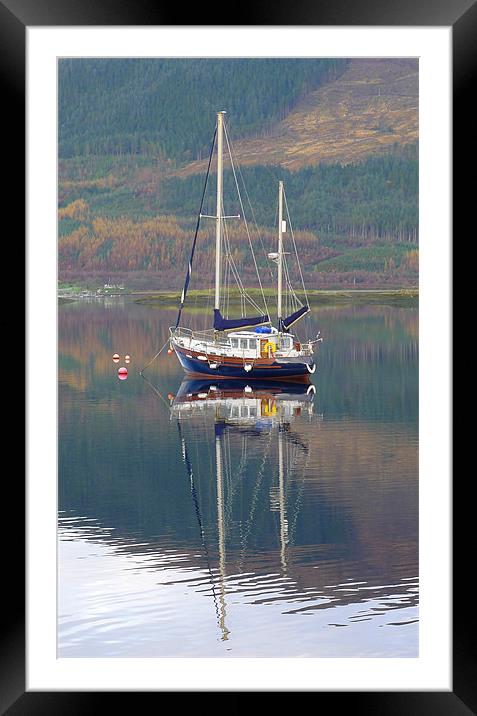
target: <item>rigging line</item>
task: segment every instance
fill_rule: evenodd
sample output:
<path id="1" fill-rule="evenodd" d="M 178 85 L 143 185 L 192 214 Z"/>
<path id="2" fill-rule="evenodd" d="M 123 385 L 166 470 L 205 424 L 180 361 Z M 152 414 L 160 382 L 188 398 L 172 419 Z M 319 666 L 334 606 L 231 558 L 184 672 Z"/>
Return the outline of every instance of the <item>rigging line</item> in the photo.
<path id="1" fill-rule="evenodd" d="M 310 453 L 307 453 L 304 461 L 302 477 L 301 483 L 299 486 L 297 497 L 295 503 L 294 515 L 293 520 L 290 524 L 290 529 L 289 533 L 290 543 L 291 544 L 294 537 L 298 516 L 299 511 L 303 500 L 304 485 L 306 480 Z"/>
<path id="2" fill-rule="evenodd" d="M 209 474 L 212 474 L 213 470 L 213 466 L 212 451 L 211 445 L 213 444 L 213 437 L 211 434 L 210 423 L 207 416 L 204 411 L 202 415 L 203 429 L 201 437 L 204 437 L 203 443 L 206 447 L 209 460 Z M 209 499 L 213 498 L 212 497 L 212 481 L 209 482 Z M 215 455 L 214 457 L 214 464 L 215 462 Z"/>
<path id="3" fill-rule="evenodd" d="M 308 297 L 307 294 L 301 266 L 299 259 L 297 248 L 295 240 L 294 235 L 292 224 L 290 217 L 287 200 L 285 192 L 282 194 L 284 195 L 286 210 L 287 215 L 290 227 L 290 231 L 296 255 L 303 289 L 307 305 L 309 305 Z"/>
<path id="4" fill-rule="evenodd" d="M 230 267 L 227 254 L 228 249 L 225 234 L 222 239 L 224 249 L 222 253 L 221 279 L 221 287 L 223 315 L 228 319 L 229 301 L 229 295 L 230 291 L 229 287 L 230 275 Z M 223 229 L 226 230 L 225 224 Z"/>
<path id="5" fill-rule="evenodd" d="M 229 317 L 230 299 L 230 265 L 227 259 L 225 263 L 224 280 L 224 297 L 225 295 L 224 306 L 225 309 L 224 314 L 227 319 Z"/>
<path id="6" fill-rule="evenodd" d="M 273 228 L 278 227 L 278 214 L 279 212 L 278 201 L 275 205 L 275 210 L 273 222 Z M 273 262 L 273 266 L 276 267 L 276 276 L 274 272 L 273 276 L 273 280 L 275 281 L 277 280 L 278 270 L 278 265 Z M 273 244 L 272 246 L 272 251 L 273 249 Z"/>
<path id="7" fill-rule="evenodd" d="M 233 477 L 235 477 L 235 482 L 231 482 L 230 493 L 229 493 L 227 509 L 231 516 L 233 504 L 233 499 L 238 489 L 242 484 L 244 473 L 245 475 L 246 457 L 246 450 L 244 451 L 243 441 L 242 444 L 242 452 L 240 461 L 236 470 L 234 468 Z M 231 459 L 231 455 L 229 456 L 230 465 L 232 463 Z M 229 443 L 229 454 L 230 452 L 230 441 Z M 245 439 L 246 435 L 241 437 Z"/>
<path id="8" fill-rule="evenodd" d="M 205 308 L 202 325 L 203 326 L 203 330 L 204 332 L 207 328 L 208 324 L 209 308 L 210 302 L 209 294 L 207 291 L 206 298 L 206 303 Z"/>
<path id="9" fill-rule="evenodd" d="M 298 517 L 299 512 L 303 502 L 304 482 L 305 484 L 306 474 L 304 469 L 302 478 L 300 484 L 299 484 L 294 506 L 293 508 L 293 514 L 292 518 L 289 523 L 289 544 L 293 545 Z"/>
<path id="10" fill-rule="evenodd" d="M 181 297 L 181 301 L 175 326 L 176 330 L 178 327 L 187 292 L 192 270 L 192 264 L 195 251 L 201 216 L 210 170 L 211 163 L 214 149 L 217 131 L 217 127 L 216 126 L 214 133 L 210 151 L 207 171 L 202 194 L 193 242 L 184 286 Z"/>
<path id="11" fill-rule="evenodd" d="M 278 183 L 280 180 L 277 174 L 274 173 L 269 165 L 264 165 L 264 169 L 268 172 L 273 179 L 275 183 Z M 278 223 L 278 201 L 275 205 L 275 210 L 273 224 L 274 228 Z M 283 175 L 283 167 L 280 166 L 280 179 Z M 282 192 L 284 196 L 286 201 L 285 191 Z M 283 255 L 283 261 L 285 261 L 285 255 Z M 289 223 L 291 227 L 291 222 L 289 222 Z M 275 278 L 274 276 L 271 278 Z"/>
<path id="12" fill-rule="evenodd" d="M 244 290 L 239 274 L 232 257 L 230 251 L 230 247 L 228 237 L 224 231 L 224 246 L 226 251 L 227 263 L 230 273 L 233 277 L 239 289 L 242 298 Z"/>
<path id="13" fill-rule="evenodd" d="M 245 304 L 245 299 L 257 312 L 262 312 L 262 308 L 256 303 L 244 287 L 241 277 L 231 251 L 229 235 L 226 225 L 224 225 L 224 233 L 223 238 L 224 240 L 225 254 L 238 287 L 241 295 L 241 302 L 242 310 L 244 310 Z"/>
<path id="14" fill-rule="evenodd" d="M 228 232 L 226 225 L 224 225 L 224 231 L 223 238 L 225 251 L 224 251 L 226 262 L 226 266 L 233 275 L 241 293 L 245 292 L 242 283 L 239 274 L 232 256 L 230 246 L 230 242 Z M 230 282 L 230 276 L 229 279 Z"/>
<path id="15" fill-rule="evenodd" d="M 204 332 L 207 328 L 208 324 L 209 309 L 211 301 L 212 294 L 207 287 L 206 292 L 206 302 L 203 321 L 203 328 Z M 207 268 L 210 272 L 211 266 L 206 264 L 204 272 L 207 276 Z M 209 259 L 210 262 L 210 256 Z"/>
<path id="16" fill-rule="evenodd" d="M 290 276 L 290 270 L 285 255 L 283 258 L 283 263 L 285 270 L 287 284 L 291 297 L 295 299 L 299 305 L 303 306 L 303 303 L 298 297 L 293 287 L 292 282 Z M 297 258 L 298 261 L 298 255 Z"/>
<path id="17" fill-rule="evenodd" d="M 272 435 L 272 429 L 269 434 L 269 440 L 259 468 L 257 472 L 257 480 L 252 495 L 252 500 L 249 512 L 249 517 L 245 525 L 245 529 L 243 535 L 241 554 L 241 562 L 243 567 L 243 562 L 247 548 L 247 543 L 251 528 L 257 503 L 259 493 L 263 480 L 265 469 L 265 464 L 268 458 L 271 447 Z"/>
<path id="18" fill-rule="evenodd" d="M 195 485 L 193 472 L 189 457 L 185 440 L 183 436 L 179 420 L 177 420 L 177 424 L 180 442 L 183 462 L 186 468 L 189 480 L 191 494 L 193 499 L 202 545 L 205 553 L 207 568 L 210 576 L 211 586 L 218 624 L 220 628 L 220 611 L 218 605 L 217 597 L 215 591 L 215 581 L 210 564 L 210 559 L 202 521 L 201 513 Z"/>
<path id="19" fill-rule="evenodd" d="M 233 499 L 237 491 L 238 487 L 242 485 L 243 477 L 245 470 L 246 459 L 243 454 L 243 448 L 240 462 L 238 466 L 237 470 L 234 471 L 234 475 L 236 478 L 236 482 L 231 486 L 227 508 L 228 514 L 229 519 L 231 520 L 232 509 L 233 505 Z"/>
<path id="20" fill-rule="evenodd" d="M 227 305 L 228 313 L 227 315 L 229 318 L 230 314 L 231 308 L 233 308 L 233 302 L 234 280 L 238 286 L 240 277 L 230 254 L 230 244 L 229 237 L 226 230 L 227 263 L 228 271 L 228 288 Z M 239 285 L 239 290 L 243 292 L 243 286 L 241 290 Z"/>
<path id="21" fill-rule="evenodd" d="M 244 221 L 248 238 L 253 260 L 257 275 L 264 305 L 265 307 L 266 314 L 269 315 L 268 308 L 257 264 L 249 231 L 247 222 L 245 217 L 245 213 L 240 189 L 238 185 L 235 167 L 230 146 L 228 134 L 227 129 L 225 133 L 227 145 L 228 146 L 231 163 L 234 178 L 238 194 L 240 204 L 242 212 L 244 216 Z"/>
<path id="22" fill-rule="evenodd" d="M 241 299 L 246 299 L 259 313 L 262 309 L 252 298 L 246 291 L 244 287 L 234 260 L 231 253 L 230 248 L 230 244 L 226 230 L 224 232 L 224 245 L 226 249 L 227 259 L 229 263 L 234 277 L 239 289 L 241 295 Z"/>
<path id="23" fill-rule="evenodd" d="M 249 207 L 252 215 L 253 220 L 262 249 L 265 259 L 272 281 L 274 281 L 274 277 L 270 263 L 268 260 L 268 253 L 265 248 L 261 232 L 260 232 L 253 207 L 251 202 L 241 168 L 239 163 L 237 162 L 237 166 L 238 172 L 240 176 Z M 235 158 L 237 160 L 236 154 L 231 145 L 229 148 L 231 153 Z M 277 214 L 277 208 L 276 211 Z"/>
<path id="24" fill-rule="evenodd" d="M 232 516 L 232 505 L 231 501 L 233 493 L 233 475 L 231 453 L 231 443 L 230 434 L 228 431 L 225 436 L 225 448 L 226 472 L 227 482 L 226 499 L 224 507 L 224 515 L 225 519 L 224 530 L 225 536 L 230 532 Z"/>
<path id="25" fill-rule="evenodd" d="M 290 314 L 299 307 L 301 307 L 304 305 L 295 292 L 291 283 L 288 265 L 284 256 L 284 262 L 286 277 L 287 293 L 286 291 L 287 309 L 287 313 Z"/>
<path id="26" fill-rule="evenodd" d="M 231 266 L 232 272 L 241 294 L 241 301 L 242 305 L 244 297 L 253 308 L 260 312 L 263 310 L 252 298 L 247 292 L 243 285 L 240 275 L 232 255 L 229 237 L 226 225 L 224 225 L 224 235 L 223 235 L 226 257 Z"/>
<path id="27" fill-rule="evenodd" d="M 288 264 L 285 257 L 283 257 L 283 264 L 285 271 L 286 283 L 288 291 L 290 295 L 290 305 L 293 305 L 292 301 L 293 297 L 297 303 L 301 306 L 303 305 L 293 288 L 289 272 Z"/>

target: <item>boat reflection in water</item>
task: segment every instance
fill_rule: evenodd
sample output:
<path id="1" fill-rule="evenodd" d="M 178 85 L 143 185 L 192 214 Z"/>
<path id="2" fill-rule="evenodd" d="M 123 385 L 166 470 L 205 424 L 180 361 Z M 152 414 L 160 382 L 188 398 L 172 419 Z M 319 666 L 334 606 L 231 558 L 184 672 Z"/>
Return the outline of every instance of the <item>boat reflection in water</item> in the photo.
<path id="1" fill-rule="evenodd" d="M 309 443 L 291 429 L 293 421 L 300 417 L 310 421 L 322 417 L 314 414 L 315 386 L 308 382 L 286 382 L 222 380 L 218 381 L 184 380 L 175 396 L 169 395 L 171 420 L 177 420 L 183 460 L 188 475 L 203 546 L 208 563 L 214 600 L 223 640 L 227 640 L 230 633 L 226 626 L 226 538 L 228 530 L 227 517 L 231 516 L 231 501 L 245 470 L 246 459 L 252 454 L 246 441 L 262 436 L 263 456 L 256 475 L 257 482 L 262 480 L 265 464 L 274 466 L 277 474 L 269 476 L 274 484 L 270 491 L 270 509 L 279 514 L 279 542 L 281 569 L 284 577 L 287 571 L 287 549 L 291 539 L 287 509 L 286 489 L 287 477 L 300 461 L 305 469 Z M 204 423 L 214 425 L 215 469 L 217 504 L 218 573 L 215 578 L 210 566 L 201 510 L 194 480 L 194 470 L 184 431 L 180 425 L 185 421 L 196 424 L 199 429 L 204 429 Z M 243 507 L 248 518 L 240 530 L 249 535 L 256 506 L 256 499 Z M 241 460 L 234 462 L 231 456 L 230 439 L 232 435 L 241 437 Z M 229 488 L 226 501 L 224 481 Z M 292 516 L 296 525 L 297 513 Z"/>

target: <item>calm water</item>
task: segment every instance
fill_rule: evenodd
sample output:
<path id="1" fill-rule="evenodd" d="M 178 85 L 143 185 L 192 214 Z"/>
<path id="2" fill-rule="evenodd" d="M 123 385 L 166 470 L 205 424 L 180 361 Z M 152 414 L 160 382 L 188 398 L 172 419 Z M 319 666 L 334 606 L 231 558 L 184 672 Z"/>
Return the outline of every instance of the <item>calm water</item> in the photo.
<path id="1" fill-rule="evenodd" d="M 381 306 L 326 308 L 314 311 L 313 327 L 324 336 L 312 385 L 187 383 L 175 357 L 163 353 L 146 372 L 147 381 L 138 374 L 164 342 L 176 312 L 106 298 L 106 302 L 78 302 L 59 305 L 59 553 L 58 654 L 62 657 L 255 657 L 282 656 L 339 657 L 418 657 L 418 309 Z M 112 353 L 131 354 L 128 379 L 120 382 Z M 198 311 L 192 319 L 201 328 L 205 319 Z"/>

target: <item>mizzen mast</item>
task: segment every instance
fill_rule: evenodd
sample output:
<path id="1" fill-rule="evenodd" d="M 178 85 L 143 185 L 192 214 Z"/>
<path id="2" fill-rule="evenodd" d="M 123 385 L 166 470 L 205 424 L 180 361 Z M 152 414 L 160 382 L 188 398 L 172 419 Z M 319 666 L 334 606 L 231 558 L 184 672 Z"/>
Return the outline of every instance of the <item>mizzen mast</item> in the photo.
<path id="1" fill-rule="evenodd" d="M 216 222 L 216 255 L 215 278 L 215 308 L 220 310 L 220 292 L 221 270 L 221 231 L 222 209 L 223 177 L 223 116 L 226 111 L 219 111 L 217 114 L 217 199 Z"/>

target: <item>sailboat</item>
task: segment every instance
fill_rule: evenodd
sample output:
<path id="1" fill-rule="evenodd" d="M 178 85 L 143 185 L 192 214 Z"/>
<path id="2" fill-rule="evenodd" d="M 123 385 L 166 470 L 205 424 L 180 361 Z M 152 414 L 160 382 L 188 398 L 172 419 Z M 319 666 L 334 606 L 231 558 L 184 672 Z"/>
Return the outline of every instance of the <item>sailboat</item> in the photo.
<path id="1" fill-rule="evenodd" d="M 170 351 L 175 353 L 186 373 L 218 378 L 275 379 L 306 378 L 315 371 L 314 346 L 321 339 L 318 334 L 314 340 L 300 341 L 289 329 L 310 312 L 308 302 L 302 302 L 291 287 L 283 243 L 283 235 L 286 230 L 286 221 L 283 216 L 284 210 L 284 186 L 281 180 L 278 187 L 278 242 L 277 251 L 267 255 L 277 266 L 277 325 L 273 326 L 268 311 L 254 316 L 244 316 L 245 298 L 257 309 L 261 309 L 247 294 L 237 273 L 230 251 L 224 250 L 223 228 L 225 220 L 241 216 L 226 216 L 223 207 L 223 139 L 225 134 L 233 168 L 233 159 L 224 120 L 225 111 L 219 111 L 217 115 L 217 120 L 197 224 L 176 324 L 170 328 Z M 202 218 L 213 218 L 216 224 L 215 249 L 215 298 L 212 327 L 208 330 L 198 331 L 180 325 L 182 313 L 191 276 L 199 225 Z M 234 274 L 242 293 L 241 298 L 242 316 L 233 318 L 223 314 L 225 301 L 221 293 L 221 284 L 224 260 L 229 260 L 228 270 Z M 217 143 L 217 189 L 216 214 L 212 216 L 202 215 L 202 209 L 215 143 Z M 293 310 L 289 315 L 284 315 L 284 277 L 292 300 Z M 255 257 L 255 264 L 265 306 L 266 302 Z M 302 280 L 305 297 L 306 291 Z"/>

